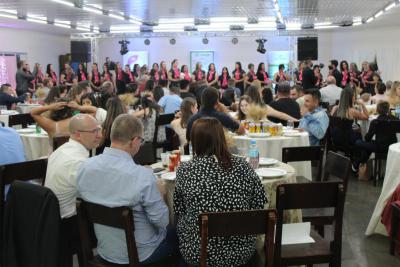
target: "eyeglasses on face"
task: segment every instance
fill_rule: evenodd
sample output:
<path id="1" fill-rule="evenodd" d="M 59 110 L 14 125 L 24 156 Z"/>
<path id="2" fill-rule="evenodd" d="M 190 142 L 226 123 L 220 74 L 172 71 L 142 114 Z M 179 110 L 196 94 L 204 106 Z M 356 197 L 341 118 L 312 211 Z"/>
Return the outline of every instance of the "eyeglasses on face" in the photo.
<path id="1" fill-rule="evenodd" d="M 90 133 L 97 134 L 103 129 L 99 126 L 94 129 L 92 130 L 77 130 L 77 132 L 79 132 Z"/>
<path id="2" fill-rule="evenodd" d="M 145 142 L 144 138 L 140 136 L 134 136 L 134 137 L 133 136 L 131 140 L 135 139 L 135 138 L 139 138 L 140 140 L 140 145 L 143 145 Z"/>

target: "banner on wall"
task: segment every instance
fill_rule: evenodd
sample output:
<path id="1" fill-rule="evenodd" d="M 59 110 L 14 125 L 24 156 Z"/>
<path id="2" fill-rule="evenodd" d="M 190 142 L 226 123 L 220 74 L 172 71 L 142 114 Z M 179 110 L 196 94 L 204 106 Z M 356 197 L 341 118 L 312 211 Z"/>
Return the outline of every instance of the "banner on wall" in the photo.
<path id="1" fill-rule="evenodd" d="M 123 55 L 123 67 L 122 65 L 123 69 L 126 64 L 128 64 L 132 70 L 135 64 L 139 64 L 140 66 L 147 65 L 149 68 L 148 63 L 148 52 L 146 51 L 129 51 L 127 54 Z"/>
<path id="2" fill-rule="evenodd" d="M 17 69 L 17 57 L 14 53 L 14 55 L 0 54 L 0 84 L 4 84 L 7 83 L 11 84 L 12 88 L 16 88 L 15 73 L 16 75 Z"/>
<path id="3" fill-rule="evenodd" d="M 214 51 L 191 51 L 190 54 L 190 72 L 193 72 L 195 69 L 196 63 L 199 62 L 202 64 L 202 68 L 205 72 L 206 71 L 208 70 L 208 66 L 210 63 L 214 63 Z"/>
<path id="4" fill-rule="evenodd" d="M 286 70 L 288 69 L 288 65 L 290 61 L 293 57 L 293 51 L 269 51 L 267 55 L 268 57 L 268 72 L 271 76 L 275 74 L 278 70 L 280 64 L 284 64 Z"/>

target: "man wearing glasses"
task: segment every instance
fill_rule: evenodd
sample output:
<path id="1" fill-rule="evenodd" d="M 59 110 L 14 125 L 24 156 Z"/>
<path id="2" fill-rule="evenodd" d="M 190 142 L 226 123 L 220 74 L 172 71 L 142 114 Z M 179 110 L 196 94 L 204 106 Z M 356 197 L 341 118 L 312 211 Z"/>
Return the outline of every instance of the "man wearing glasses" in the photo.
<path id="1" fill-rule="evenodd" d="M 71 261 L 72 267 L 72 252 L 67 250 L 72 247 L 79 247 L 79 235 L 76 216 L 76 198 L 77 196 L 76 179 L 77 170 L 82 162 L 89 157 L 89 151 L 95 148 L 99 145 L 102 136 L 100 127 L 99 127 L 95 118 L 87 114 L 79 114 L 72 117 L 69 124 L 70 137 L 69 141 L 61 146 L 51 154 L 48 160 L 48 164 L 45 182 L 45 186 L 49 188 L 54 192 L 58 199 L 60 208 L 60 214 L 63 221 L 62 225 L 64 234 L 66 231 L 69 235 L 62 238 L 68 243 L 63 243 L 67 246 L 63 251 L 67 257 L 64 261 Z"/>
<path id="2" fill-rule="evenodd" d="M 178 250 L 178 244 L 175 230 L 166 228 L 169 222 L 169 212 L 160 192 L 160 185 L 157 181 L 151 169 L 138 165 L 134 162 L 133 157 L 139 150 L 143 142 L 143 124 L 136 118 L 127 114 L 121 114 L 113 122 L 110 135 L 111 141 L 111 146 L 105 148 L 103 154 L 87 159 L 80 167 L 77 174 L 77 186 L 81 199 L 109 207 L 127 206 L 132 207 L 135 227 L 134 233 L 140 262 L 147 265 L 161 260 L 171 254 L 175 254 Z M 94 225 L 98 242 L 97 251 L 103 263 L 128 264 L 129 260 L 127 252 L 125 234 L 123 230 L 113 228 L 102 225 Z"/>

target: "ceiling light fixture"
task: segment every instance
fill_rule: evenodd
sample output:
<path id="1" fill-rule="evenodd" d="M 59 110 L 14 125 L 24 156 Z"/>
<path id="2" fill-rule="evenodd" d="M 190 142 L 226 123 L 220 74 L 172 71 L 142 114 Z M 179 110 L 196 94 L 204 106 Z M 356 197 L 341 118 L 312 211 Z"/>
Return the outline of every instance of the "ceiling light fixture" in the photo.
<path id="1" fill-rule="evenodd" d="M 91 7 L 86 6 L 85 5 L 82 9 L 89 12 L 101 15 L 103 15 L 103 11 L 99 9 Z"/>
<path id="2" fill-rule="evenodd" d="M 193 25 L 194 23 L 194 18 L 160 18 L 158 21 L 159 24 L 185 24 Z"/>
<path id="3" fill-rule="evenodd" d="M 357 26 L 362 25 L 362 22 L 360 21 L 358 22 L 353 22 L 352 26 Z"/>
<path id="4" fill-rule="evenodd" d="M 315 23 L 314 26 L 327 26 L 332 25 L 332 22 L 318 22 L 320 23 Z"/>
<path id="5" fill-rule="evenodd" d="M 124 16 L 111 13 L 109 13 L 108 16 L 119 20 L 125 20 L 125 17 Z"/>
<path id="6" fill-rule="evenodd" d="M 246 17 L 211 17 L 210 20 L 210 24 L 217 23 L 230 23 L 234 24 L 235 23 L 247 22 L 248 20 L 248 18 Z"/>
<path id="7" fill-rule="evenodd" d="M 383 10 L 388 11 L 396 6 L 396 3 L 394 2 L 390 4 Z"/>
<path id="8" fill-rule="evenodd" d="M 367 23 L 369 23 L 373 21 L 374 19 L 374 17 L 371 17 L 367 19 L 366 22 Z"/>
<path id="9" fill-rule="evenodd" d="M 265 22 L 276 22 L 276 17 L 262 17 L 258 18 L 258 23 Z"/>
<path id="10" fill-rule="evenodd" d="M 211 25 L 199 25 L 197 26 L 197 30 L 200 32 L 212 32 L 229 31 L 230 29 L 230 25 L 226 24 L 219 24 L 218 26 L 214 24 L 215 25 L 209 24 Z"/>
<path id="11" fill-rule="evenodd" d="M 18 19 L 18 16 L 17 15 L 2 13 L 0 13 L 0 17 L 2 17 L 14 19 Z"/>
<path id="12" fill-rule="evenodd" d="M 48 23 L 46 19 L 44 18 L 43 18 L 27 17 L 27 21 L 32 22 L 43 24 L 47 24 Z"/>
<path id="13" fill-rule="evenodd" d="M 59 23 L 55 22 L 53 25 L 58 27 L 67 28 L 71 28 L 71 26 L 67 24 Z"/>
<path id="14" fill-rule="evenodd" d="M 130 22 L 137 25 L 142 25 L 142 23 L 138 18 L 131 16 L 129 18 L 129 22 Z"/>
<path id="15" fill-rule="evenodd" d="M 314 29 L 329 29 L 341 27 L 337 25 L 323 25 L 321 26 L 315 26 Z"/>
<path id="16" fill-rule="evenodd" d="M 62 0 L 51 0 L 54 2 L 68 6 L 73 7 L 75 7 L 74 3 Z"/>
<path id="17" fill-rule="evenodd" d="M 77 25 L 76 30 L 83 31 L 85 31 L 90 32 L 90 28 L 82 26 L 78 26 Z"/>
<path id="18" fill-rule="evenodd" d="M 301 30 L 301 24 L 299 23 L 290 23 L 286 24 L 286 30 Z"/>
<path id="19" fill-rule="evenodd" d="M 384 11 L 382 10 L 378 12 L 374 15 L 374 17 L 375 19 L 379 17 L 383 14 Z"/>

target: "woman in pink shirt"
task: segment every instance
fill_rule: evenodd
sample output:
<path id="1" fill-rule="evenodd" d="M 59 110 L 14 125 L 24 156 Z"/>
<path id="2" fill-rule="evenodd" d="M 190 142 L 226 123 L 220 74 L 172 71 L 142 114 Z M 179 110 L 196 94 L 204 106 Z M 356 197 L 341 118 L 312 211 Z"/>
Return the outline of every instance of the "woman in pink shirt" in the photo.
<path id="1" fill-rule="evenodd" d="M 235 86 L 240 89 L 242 96 L 244 93 L 244 80 L 245 72 L 242 68 L 241 62 L 236 62 L 235 65 L 235 69 L 232 73 L 233 76 L 232 76 L 235 81 Z"/>

